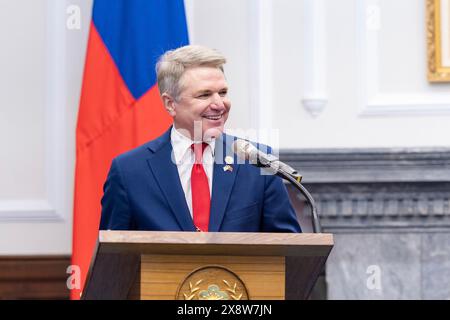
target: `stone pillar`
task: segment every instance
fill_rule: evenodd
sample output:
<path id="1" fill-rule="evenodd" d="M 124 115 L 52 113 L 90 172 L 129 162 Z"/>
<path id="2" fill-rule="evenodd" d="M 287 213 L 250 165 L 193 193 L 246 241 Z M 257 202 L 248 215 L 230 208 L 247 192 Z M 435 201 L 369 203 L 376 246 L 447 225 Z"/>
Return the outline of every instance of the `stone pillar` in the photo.
<path id="1" fill-rule="evenodd" d="M 282 159 L 303 173 L 303 182 L 316 200 L 324 232 L 335 233 L 335 244 L 326 266 L 327 299 L 450 299 L 450 149 L 404 150 L 366 150 L 299 150 L 281 154 Z M 309 214 L 300 201 L 296 199 L 293 190 L 289 188 L 291 197 L 301 211 L 299 215 L 308 232 Z"/>

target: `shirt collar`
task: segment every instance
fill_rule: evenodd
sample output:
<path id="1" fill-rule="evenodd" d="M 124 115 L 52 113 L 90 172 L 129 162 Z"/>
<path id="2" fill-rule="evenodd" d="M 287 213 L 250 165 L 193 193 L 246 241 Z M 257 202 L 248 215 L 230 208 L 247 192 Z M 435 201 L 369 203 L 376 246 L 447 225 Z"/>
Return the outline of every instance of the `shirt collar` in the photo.
<path id="1" fill-rule="evenodd" d="M 178 162 L 181 161 L 186 153 L 191 147 L 194 142 L 189 138 L 185 136 L 175 128 L 173 124 L 171 132 L 171 142 L 176 161 Z M 215 139 L 208 141 L 203 141 L 208 144 L 211 151 L 213 157 L 214 157 L 215 145 Z M 205 150 L 209 149 L 207 147 Z"/>

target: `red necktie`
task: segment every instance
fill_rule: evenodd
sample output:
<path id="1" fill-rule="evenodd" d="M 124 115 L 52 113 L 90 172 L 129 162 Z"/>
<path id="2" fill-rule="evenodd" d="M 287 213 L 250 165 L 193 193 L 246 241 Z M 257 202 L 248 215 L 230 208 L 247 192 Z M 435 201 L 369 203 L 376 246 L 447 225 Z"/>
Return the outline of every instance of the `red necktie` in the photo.
<path id="1" fill-rule="evenodd" d="M 203 151 L 208 145 L 205 143 L 192 144 L 191 148 L 194 152 L 195 158 L 195 162 L 192 168 L 191 175 L 192 204 L 193 212 L 193 217 L 194 223 L 197 228 L 197 231 L 203 231 L 207 232 L 208 230 L 210 211 L 210 194 L 208 180 L 202 163 Z"/>

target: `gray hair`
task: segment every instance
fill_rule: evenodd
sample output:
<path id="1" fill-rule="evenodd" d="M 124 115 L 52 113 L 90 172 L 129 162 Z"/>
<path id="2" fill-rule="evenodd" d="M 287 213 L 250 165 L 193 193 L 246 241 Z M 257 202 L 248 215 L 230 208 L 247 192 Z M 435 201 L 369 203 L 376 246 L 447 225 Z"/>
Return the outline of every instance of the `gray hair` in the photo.
<path id="1" fill-rule="evenodd" d="M 177 101 L 182 90 L 182 85 L 180 82 L 182 76 L 187 69 L 190 68 L 203 66 L 217 68 L 224 72 L 223 66 L 226 62 L 226 58 L 222 54 L 215 50 L 207 47 L 196 45 L 187 45 L 174 50 L 168 51 L 161 56 L 156 65 L 157 81 L 160 94 L 168 93 Z"/>

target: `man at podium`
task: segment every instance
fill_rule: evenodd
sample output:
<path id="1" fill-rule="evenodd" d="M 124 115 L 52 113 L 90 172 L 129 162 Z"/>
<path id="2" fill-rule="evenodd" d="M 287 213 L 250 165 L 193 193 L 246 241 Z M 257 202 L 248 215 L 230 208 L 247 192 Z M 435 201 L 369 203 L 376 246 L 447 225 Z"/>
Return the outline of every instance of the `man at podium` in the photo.
<path id="1" fill-rule="evenodd" d="M 240 164 L 231 147 L 232 142 L 237 138 L 222 133 L 231 107 L 223 66 L 227 60 L 221 53 L 206 47 L 189 45 L 164 53 L 156 66 L 159 92 L 166 109 L 173 119 L 173 125 L 160 137 L 115 158 L 112 163 L 104 188 L 100 229 L 107 230 L 128 230 L 228 232 L 302 232 L 282 179 L 274 175 L 262 174 L 260 169 L 248 164 Z"/>

